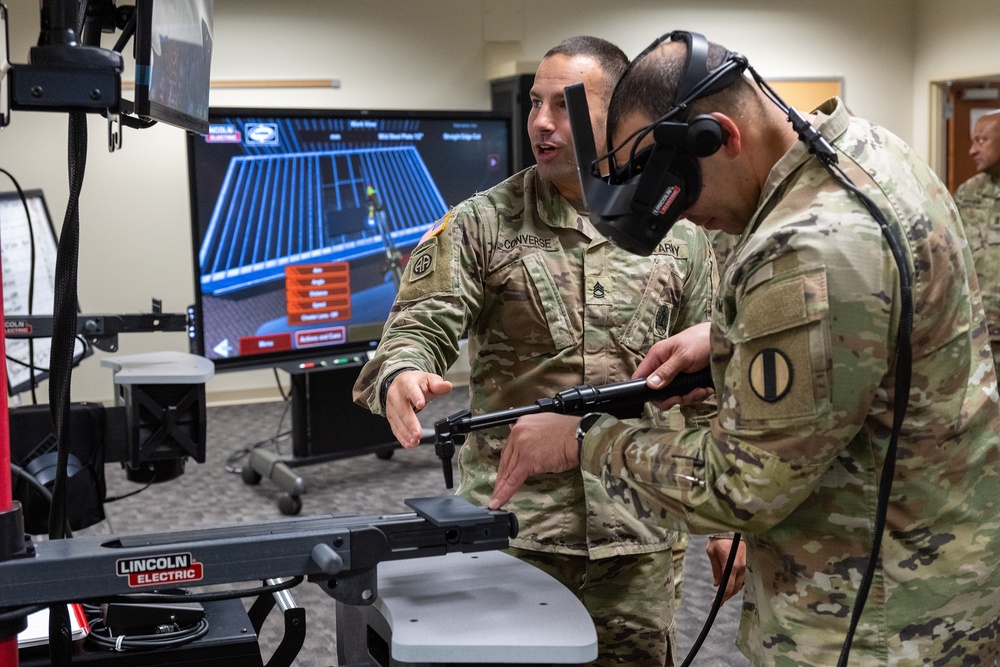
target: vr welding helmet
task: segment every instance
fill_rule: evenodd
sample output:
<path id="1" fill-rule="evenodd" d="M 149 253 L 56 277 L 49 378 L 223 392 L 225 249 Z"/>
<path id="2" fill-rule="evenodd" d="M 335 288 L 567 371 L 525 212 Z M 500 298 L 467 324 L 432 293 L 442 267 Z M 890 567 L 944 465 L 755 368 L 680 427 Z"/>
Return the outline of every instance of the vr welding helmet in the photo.
<path id="1" fill-rule="evenodd" d="M 608 136 L 608 155 L 598 159 L 584 86 L 580 83 L 567 86 L 564 91 L 584 200 L 596 228 L 605 236 L 621 247 L 635 254 L 649 256 L 682 213 L 695 203 L 701 191 L 701 175 L 696 159 L 714 154 L 726 141 L 725 131 L 714 117 L 704 114 L 689 119 L 691 103 L 725 89 L 739 79 L 748 66 L 747 60 L 739 54 L 728 52 L 720 65 L 711 71 L 707 68 L 708 42 L 702 34 L 676 31 L 662 36 L 636 57 L 622 75 L 615 93 L 636 63 L 665 41 L 685 41 L 687 53 L 674 104 L 668 112 L 626 140 L 634 147 L 651 132 L 655 144 L 637 152 L 632 149 L 627 163 L 619 168 L 614 162 L 615 151 Z M 606 178 L 600 174 L 599 163 L 605 158 L 609 160 L 610 172 Z"/>

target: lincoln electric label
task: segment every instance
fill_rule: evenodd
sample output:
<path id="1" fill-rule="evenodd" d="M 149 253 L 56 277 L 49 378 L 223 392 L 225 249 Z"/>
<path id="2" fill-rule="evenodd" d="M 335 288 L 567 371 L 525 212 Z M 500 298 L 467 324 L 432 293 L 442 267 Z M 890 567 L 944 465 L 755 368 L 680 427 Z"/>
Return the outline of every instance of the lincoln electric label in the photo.
<path id="1" fill-rule="evenodd" d="M 202 564 L 195 561 L 190 553 L 178 553 L 150 557 L 123 559 L 116 560 L 116 572 L 118 576 L 128 577 L 128 583 L 130 587 L 136 587 L 174 583 L 198 581 L 203 578 Z"/>

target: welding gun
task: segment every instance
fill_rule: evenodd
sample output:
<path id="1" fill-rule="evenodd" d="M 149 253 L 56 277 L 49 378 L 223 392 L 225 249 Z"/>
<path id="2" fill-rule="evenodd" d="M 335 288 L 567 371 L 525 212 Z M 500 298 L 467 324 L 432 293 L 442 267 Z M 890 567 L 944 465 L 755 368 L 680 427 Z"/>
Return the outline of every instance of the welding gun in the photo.
<path id="1" fill-rule="evenodd" d="M 548 412 L 570 415 L 582 415 L 593 412 L 604 412 L 622 419 L 641 417 L 644 404 L 650 401 L 685 395 L 697 388 L 713 386 L 710 370 L 706 369 L 693 373 L 678 373 L 674 380 L 666 386 L 655 390 L 648 387 L 644 378 L 597 386 L 589 385 L 579 385 L 562 391 L 551 397 L 540 398 L 532 405 L 473 416 L 469 410 L 464 410 L 435 422 L 435 452 L 442 462 L 446 488 L 453 488 L 453 469 L 452 462 L 456 446 L 464 443 L 466 435 L 471 432 L 515 422 L 520 416 Z"/>

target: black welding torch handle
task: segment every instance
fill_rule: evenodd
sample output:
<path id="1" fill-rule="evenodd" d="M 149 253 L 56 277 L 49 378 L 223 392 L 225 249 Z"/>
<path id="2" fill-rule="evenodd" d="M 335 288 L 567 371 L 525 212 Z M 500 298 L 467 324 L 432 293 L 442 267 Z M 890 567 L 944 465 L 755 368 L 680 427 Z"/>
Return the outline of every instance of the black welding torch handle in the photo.
<path id="1" fill-rule="evenodd" d="M 531 405 L 472 416 L 468 409 L 439 421 L 435 424 L 436 452 L 442 462 L 446 488 L 453 488 L 452 462 L 455 442 L 463 443 L 465 434 L 474 431 L 512 423 L 522 416 L 546 412 L 571 415 L 582 415 L 591 412 L 606 412 L 622 418 L 639 417 L 644 403 L 676 396 L 683 396 L 698 388 L 713 386 L 711 371 L 707 368 L 693 373 L 680 373 L 665 387 L 654 389 L 647 387 L 645 378 L 597 386 L 581 385 L 567 389 L 550 398 L 541 398 Z"/>
<path id="2" fill-rule="evenodd" d="M 692 373 L 678 373 L 674 380 L 666 386 L 655 390 L 647 386 L 646 378 L 642 378 L 599 386 L 581 385 L 560 392 L 552 400 L 556 404 L 551 411 L 563 414 L 581 415 L 591 412 L 607 412 L 615 414 L 616 410 L 636 406 L 640 409 L 633 416 L 641 415 L 641 406 L 648 402 L 678 396 L 683 396 L 698 388 L 713 386 L 710 370 L 708 368 Z"/>

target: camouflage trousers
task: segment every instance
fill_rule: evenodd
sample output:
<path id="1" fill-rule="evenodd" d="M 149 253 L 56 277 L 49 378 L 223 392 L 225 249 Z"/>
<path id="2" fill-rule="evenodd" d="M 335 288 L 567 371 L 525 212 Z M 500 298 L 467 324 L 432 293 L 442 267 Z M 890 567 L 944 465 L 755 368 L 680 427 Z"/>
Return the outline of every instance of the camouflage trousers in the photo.
<path id="1" fill-rule="evenodd" d="M 508 553 L 545 571 L 577 595 L 593 618 L 598 640 L 598 659 L 591 664 L 598 667 L 625 665 L 637 667 L 673 667 L 676 642 L 674 619 L 675 596 L 674 583 L 674 565 L 677 550 L 612 557 L 593 561 L 586 557 L 509 548 Z"/>

